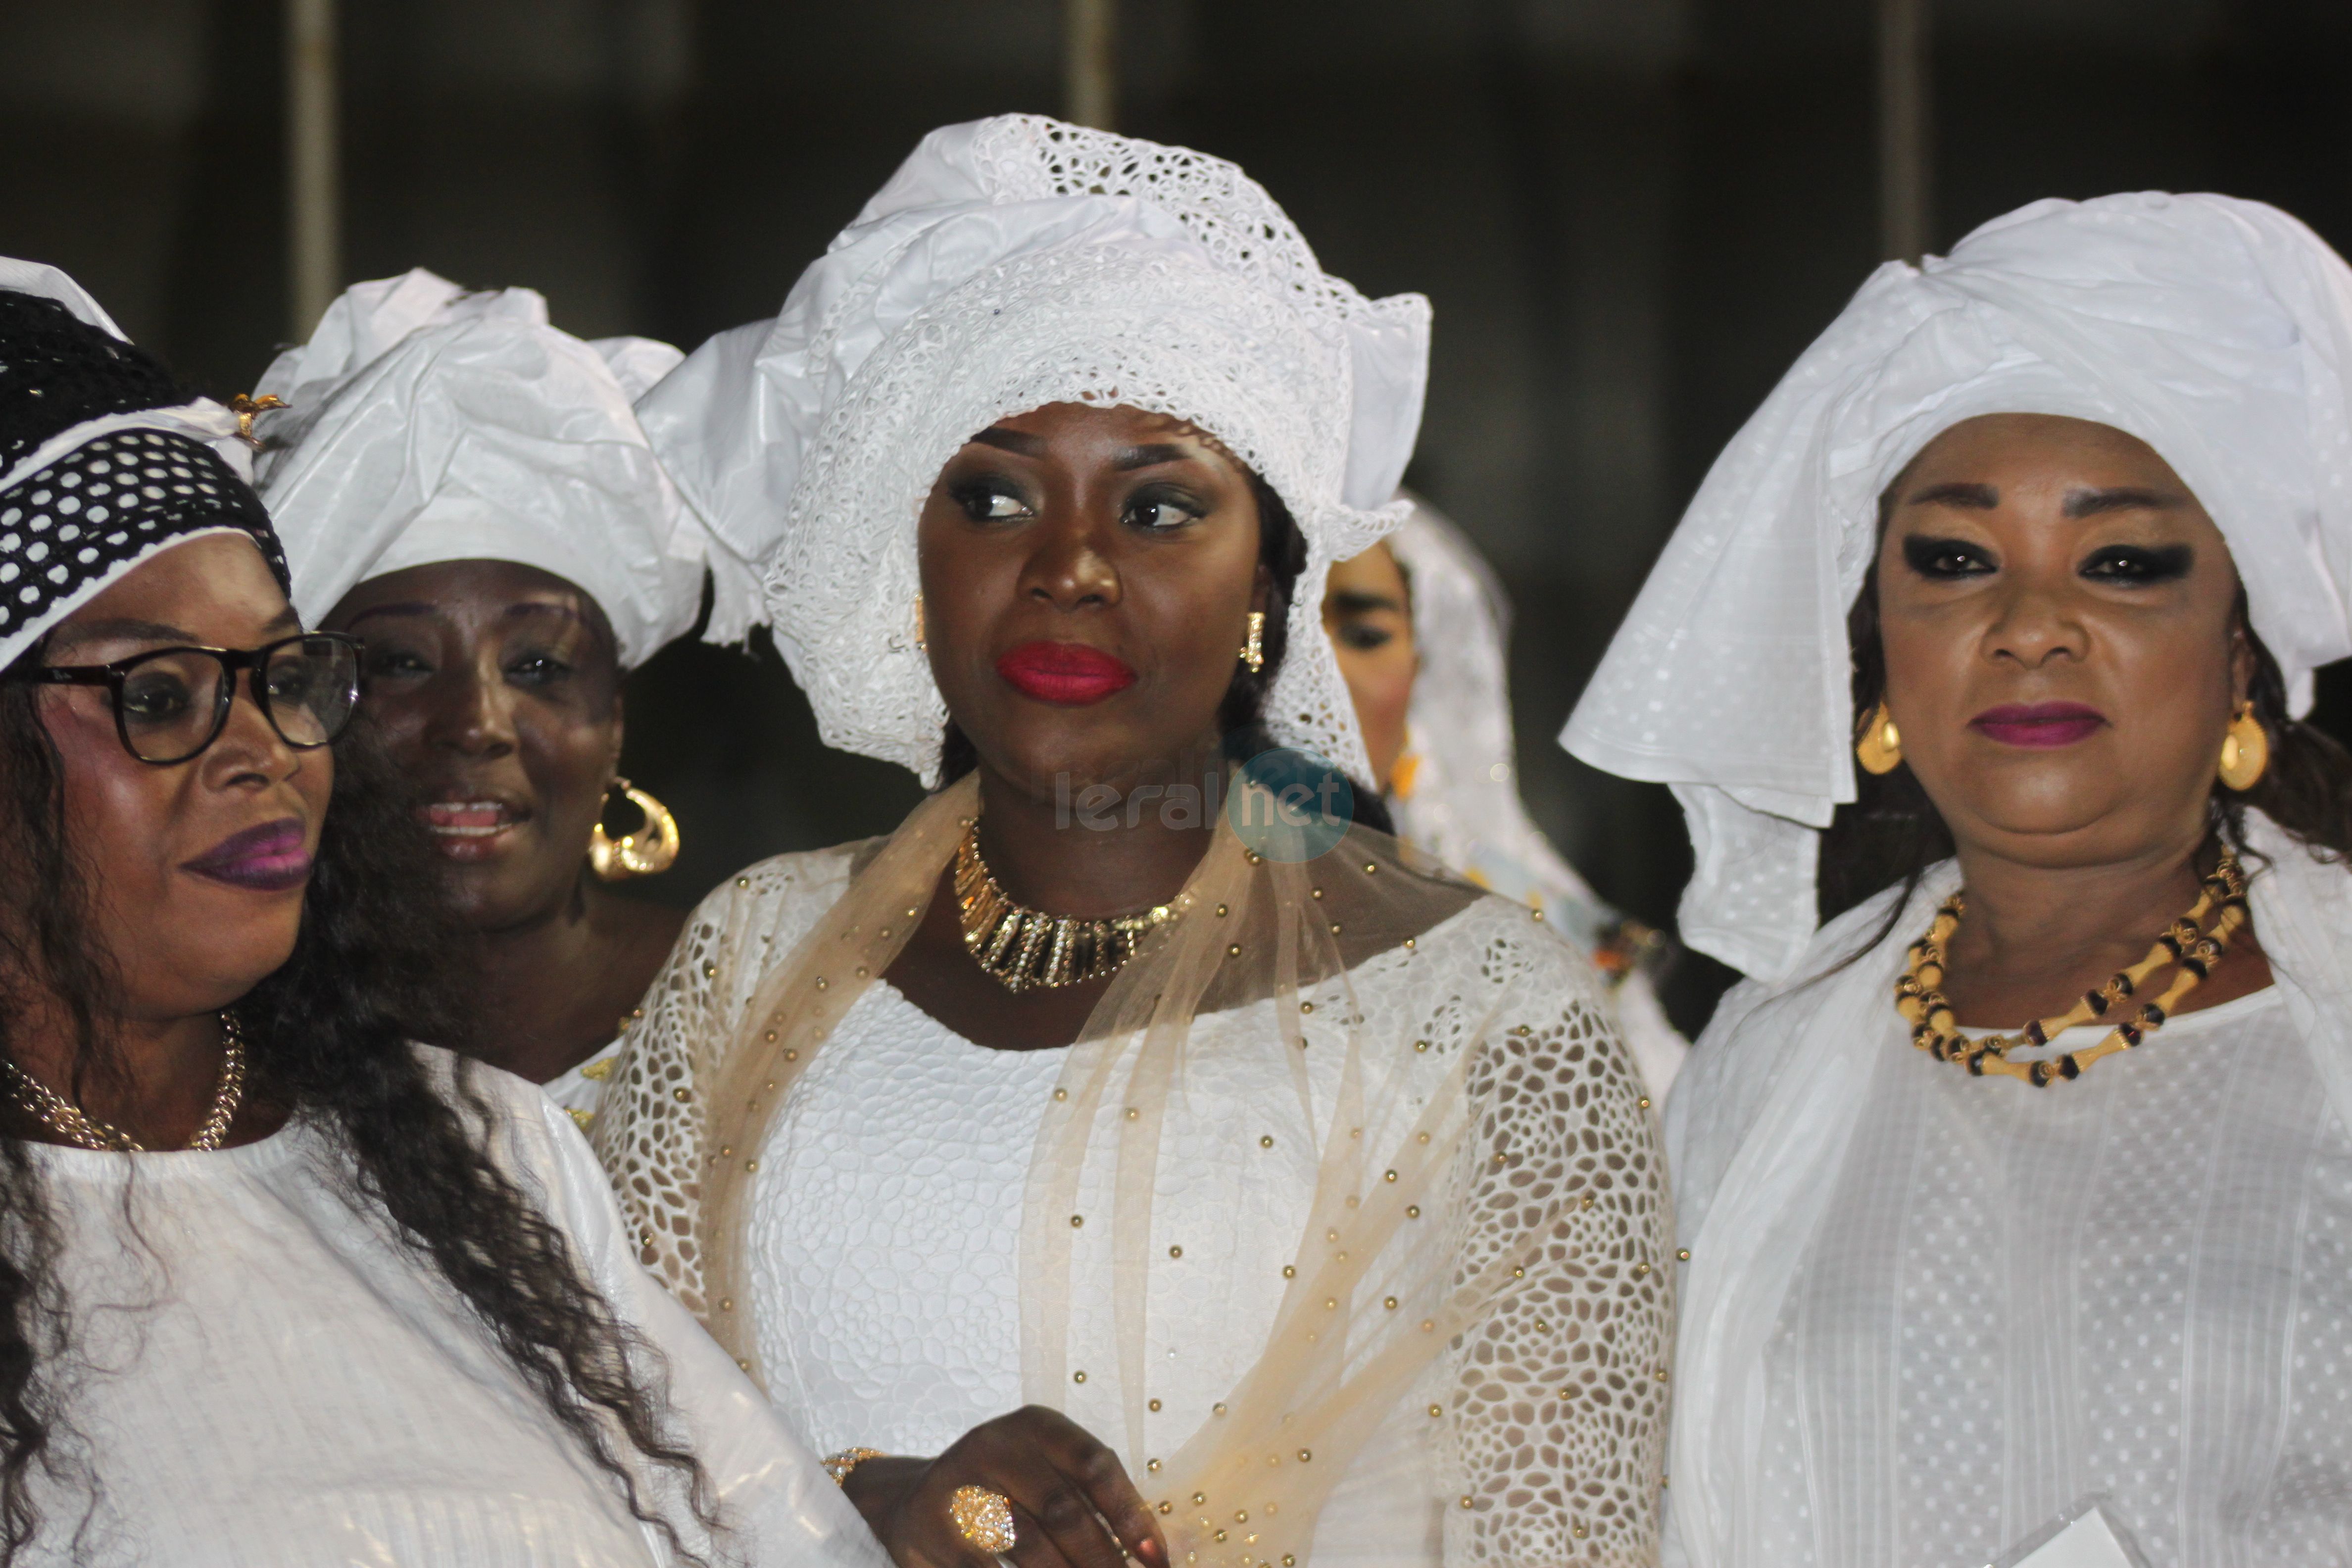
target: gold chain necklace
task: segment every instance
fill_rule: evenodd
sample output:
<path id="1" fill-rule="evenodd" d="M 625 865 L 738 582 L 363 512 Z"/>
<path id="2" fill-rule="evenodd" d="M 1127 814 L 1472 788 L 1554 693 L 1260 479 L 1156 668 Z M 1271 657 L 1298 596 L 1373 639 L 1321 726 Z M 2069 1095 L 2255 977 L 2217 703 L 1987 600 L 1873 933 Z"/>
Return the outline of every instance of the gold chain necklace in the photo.
<path id="1" fill-rule="evenodd" d="M 978 849 L 977 818 L 969 822 L 957 851 L 954 885 L 963 942 L 982 969 L 1013 992 L 1077 984 L 1115 973 L 1132 954 L 1144 935 L 1173 918 L 1165 904 L 1139 914 L 1102 918 L 1055 916 L 1020 905 L 1007 895 L 990 872 Z"/>
<path id="2" fill-rule="evenodd" d="M 2207 976 L 2248 920 L 2243 871 L 2225 847 L 2214 872 L 2201 879 L 2199 900 L 2157 938 L 2147 957 L 2086 994 L 2065 1014 L 2030 1022 L 2017 1034 L 1972 1039 L 1958 1032 L 1955 1016 L 1940 989 L 1946 972 L 1946 949 L 1965 909 L 1964 894 L 1957 894 L 1938 909 L 1928 933 L 1909 949 L 1910 962 L 1895 987 L 1895 1006 L 1911 1026 L 1913 1045 L 1976 1075 L 2007 1076 L 2045 1088 L 2054 1079 L 2072 1079 L 2100 1058 L 2137 1046 L 2175 1011 L 2179 999 Z M 2006 1059 L 2010 1049 L 2042 1047 L 2064 1029 L 2105 1016 L 2161 966 L 2178 963 L 2180 971 L 2163 994 L 2118 1023 L 2097 1045 L 2050 1059 L 2018 1064 Z M 2218 904 L 2221 911 L 2209 931 L 2199 927 Z"/>
<path id="3" fill-rule="evenodd" d="M 51 1130 L 79 1147 L 101 1152 L 144 1152 L 145 1147 L 122 1130 L 92 1118 L 11 1062 L 2 1062 L 14 1100 Z M 240 1027 L 232 1013 L 221 1015 L 226 1039 L 221 1072 L 210 1111 L 187 1145 L 188 1150 L 217 1151 L 242 1102 L 247 1072 L 247 1055 Z"/>

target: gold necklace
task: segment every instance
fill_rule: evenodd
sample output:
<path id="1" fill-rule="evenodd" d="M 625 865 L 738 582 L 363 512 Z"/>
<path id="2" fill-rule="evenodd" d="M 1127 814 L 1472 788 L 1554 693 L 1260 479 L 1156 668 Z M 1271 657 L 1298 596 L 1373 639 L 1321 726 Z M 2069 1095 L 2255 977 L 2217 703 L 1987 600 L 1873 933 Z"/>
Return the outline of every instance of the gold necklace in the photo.
<path id="1" fill-rule="evenodd" d="M 79 1147 L 100 1152 L 147 1152 L 145 1147 L 122 1130 L 93 1118 L 11 1062 L 1 1062 L 15 1101 L 51 1130 Z M 226 1039 L 222 1068 L 210 1112 L 185 1147 L 191 1151 L 217 1151 L 242 1102 L 247 1071 L 247 1055 L 240 1027 L 233 1013 L 221 1014 Z"/>
<path id="2" fill-rule="evenodd" d="M 1013 992 L 1076 984 L 1114 974 L 1133 953 L 1144 935 L 1173 918 L 1167 905 L 1137 914 L 1102 918 L 1055 916 L 1021 905 L 1007 895 L 990 872 L 978 849 L 977 819 L 971 820 L 957 850 L 954 885 L 963 942 L 982 969 Z"/>
<path id="3" fill-rule="evenodd" d="M 2200 897 L 2187 913 L 2168 925 L 2141 962 L 2111 976 L 2063 1015 L 2030 1022 L 2018 1034 L 1972 1039 L 1959 1033 L 1955 1016 L 1940 989 L 1946 972 L 1946 949 L 1965 908 L 1965 893 L 1957 894 L 1938 909 L 1929 932 L 1909 948 L 1910 961 L 1895 987 L 1895 1006 L 1912 1026 L 1913 1045 L 1976 1075 L 2008 1076 L 2044 1088 L 2054 1079 L 2073 1079 L 2098 1059 L 2138 1045 L 2174 1012 L 2180 998 L 2206 977 L 2248 920 L 2243 873 L 2233 855 L 2225 847 L 2214 872 L 2201 879 Z M 2163 965 L 2178 963 L 2180 972 L 2162 995 L 2121 1021 L 2097 1045 L 2050 1059 L 2018 1064 L 2006 1059 L 2010 1049 L 2044 1046 L 2063 1030 L 2106 1015 Z M 2219 904 L 2221 912 L 2210 929 L 2200 931 L 2200 924 Z"/>

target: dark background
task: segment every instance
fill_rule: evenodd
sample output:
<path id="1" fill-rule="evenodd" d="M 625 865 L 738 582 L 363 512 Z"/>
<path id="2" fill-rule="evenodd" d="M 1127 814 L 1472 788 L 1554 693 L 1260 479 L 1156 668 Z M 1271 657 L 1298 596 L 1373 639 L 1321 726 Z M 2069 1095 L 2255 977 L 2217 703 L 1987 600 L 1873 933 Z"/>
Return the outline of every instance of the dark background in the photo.
<path id="1" fill-rule="evenodd" d="M 1329 268 L 1370 292 L 1426 291 L 1438 321 L 1428 416 L 1411 480 L 1482 542 L 1518 602 L 1513 662 L 1526 792 L 1538 818 L 1609 899 L 1664 924 L 1688 863 L 1680 820 L 1664 791 L 1594 774 L 1560 753 L 1551 738 L 1713 453 L 1879 259 L 1873 3 L 1840 0 L 1124 0 L 1120 129 L 1235 159 L 1287 206 Z M 929 127 L 997 111 L 1062 110 L 1059 0 L 345 0 L 342 12 L 347 278 L 427 266 L 470 286 L 530 285 L 548 295 L 557 324 L 583 336 L 637 331 L 680 343 L 775 310 L 792 280 Z M 260 0 L 0 0 L 0 252 L 62 264 L 132 333 L 216 395 L 246 389 L 294 326 L 288 321 L 279 7 Z M 2352 6 L 2340 0 L 1932 0 L 1930 247 L 2029 199 L 2137 188 L 2212 189 L 2280 203 L 2342 247 L 2352 240 Z M 626 771 L 676 808 L 687 852 L 646 894 L 685 902 L 745 861 L 889 828 L 917 795 L 908 774 L 825 749 L 776 658 L 678 646 L 634 679 Z M 1703 1016 L 1716 976 L 1688 964 L 1675 997 L 1686 1026 Z M 2341 682 L 2323 684 L 2323 716 L 2352 713 Z"/>

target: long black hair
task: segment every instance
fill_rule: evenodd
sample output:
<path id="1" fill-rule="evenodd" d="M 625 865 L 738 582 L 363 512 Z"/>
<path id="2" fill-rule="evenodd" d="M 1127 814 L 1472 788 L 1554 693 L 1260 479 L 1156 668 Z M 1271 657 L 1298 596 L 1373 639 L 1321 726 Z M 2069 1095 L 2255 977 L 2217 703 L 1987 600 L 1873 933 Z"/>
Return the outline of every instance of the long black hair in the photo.
<path id="1" fill-rule="evenodd" d="M 1259 563 L 1268 574 L 1269 588 L 1260 643 L 1263 667 L 1255 672 L 1238 661 L 1217 713 L 1224 754 L 1233 761 L 1244 761 L 1278 747 L 1265 718 L 1265 700 L 1287 651 L 1288 612 L 1299 574 L 1305 570 L 1308 548 L 1292 513 L 1276 491 L 1254 470 L 1244 469 L 1260 516 Z M 977 753 L 971 742 L 951 718 L 944 728 L 941 754 L 941 785 L 955 782 L 977 765 Z M 1355 822 L 1393 837 L 1394 825 L 1378 791 L 1360 781 L 1351 781 Z"/>
<path id="2" fill-rule="evenodd" d="M 2245 808 L 2255 807 L 2304 844 L 2333 858 L 2352 858 L 2352 756 L 2334 739 L 2290 714 L 2286 684 L 2275 658 L 2252 628 L 2242 585 L 2237 595 L 2235 619 L 2255 658 L 2248 697 L 2270 742 L 2270 763 L 2253 788 L 2242 793 L 2215 788 L 2210 804 L 2213 834 L 2243 855 Z M 1897 882 L 1906 889 L 1889 919 L 1897 919 L 1926 869 L 1955 853 L 1950 831 L 1906 763 L 1880 776 L 1857 771 L 1857 799 L 1838 807 L 1820 847 L 1819 917 L 1825 922 Z M 1884 697 L 1886 684 L 1874 561 L 1847 618 L 1852 660 L 1853 736 L 1859 737 Z M 1887 934 L 1881 931 L 1864 950 Z"/>
<path id="3" fill-rule="evenodd" d="M 335 784 L 292 957 L 236 1005 L 249 1048 L 252 1093 L 323 1128 L 350 1155 L 345 1201 L 452 1286 L 562 1429 L 614 1483 L 633 1514 L 690 1562 L 675 1527 L 645 1496 L 625 1449 L 681 1481 L 698 1521 L 708 1529 L 716 1517 L 707 1479 L 691 1452 L 665 1436 L 667 1396 L 657 1354 L 616 1317 L 584 1276 L 565 1238 L 491 1158 L 493 1109 L 461 1063 L 453 1103 L 410 1041 L 461 1046 L 468 1034 L 457 1009 L 468 952 L 462 929 L 445 908 L 435 855 L 397 773 L 357 725 L 337 744 Z M 108 1005 L 118 961 L 94 940 L 90 884 L 66 834 L 62 761 L 39 717 L 33 685 L 0 679 L 0 978 L 18 992 L 34 985 L 61 1000 L 76 1037 L 75 1087 L 123 1077 Z M 37 1167 L 18 1141 L 0 1138 L 0 1565 L 13 1563 L 44 1527 L 31 1491 L 36 1470 L 55 1479 L 81 1479 L 65 1391 L 74 1347 L 71 1302 L 57 1274 L 60 1239 Z M 0 1054 L 11 1050 L 20 1006 L 0 1005 Z"/>

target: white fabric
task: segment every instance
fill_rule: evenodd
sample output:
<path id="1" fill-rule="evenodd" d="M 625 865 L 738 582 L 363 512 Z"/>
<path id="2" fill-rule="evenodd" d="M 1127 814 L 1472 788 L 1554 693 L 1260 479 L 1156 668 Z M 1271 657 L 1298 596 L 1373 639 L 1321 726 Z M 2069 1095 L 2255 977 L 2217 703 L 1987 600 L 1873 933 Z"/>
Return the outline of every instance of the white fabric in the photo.
<path id="1" fill-rule="evenodd" d="M 547 1097 L 568 1113 L 583 1131 L 591 1125 L 624 1041 L 617 1037 L 583 1061 L 541 1086 Z"/>
<path id="2" fill-rule="evenodd" d="M 860 997 L 790 1090 L 760 1159 L 751 1206 L 754 1329 L 772 1397 L 812 1445 L 934 1450 L 973 1423 L 1034 1399 L 1062 1409 L 1116 1449 L 1150 1501 L 1153 1460 L 1183 1449 L 1264 1352 L 1284 1298 L 1336 1105 L 1393 1105 L 1409 1128 L 1446 1079 L 1445 1047 L 1490 1016 L 1580 1020 L 1541 1068 L 1559 1081 L 1589 1081 L 1610 1038 L 1593 1009 L 1588 966 L 1504 900 L 1482 899 L 1415 941 L 1300 994 L 1195 1018 L 1182 1080 L 1171 1088 L 1154 1174 L 1139 1373 L 1156 1408 L 1130 1433 L 1121 1385 L 1119 1308 L 1109 1276 L 1119 1138 L 1094 1145 L 1078 1181 L 1073 1296 L 1066 1372 L 1043 1384 L 1021 1353 L 1023 1194 L 1068 1052 L 997 1053 L 957 1037 L 880 982 Z M 1544 1561 L 1633 1564 L 1654 1561 L 1654 1423 L 1662 1417 L 1672 1313 L 1662 1268 L 1624 1274 L 1615 1261 L 1664 1256 L 1666 1236 L 1649 1194 L 1616 1192 L 1626 1212 L 1608 1226 L 1610 1259 L 1561 1268 L 1539 1299 L 1510 1298 L 1389 1410 L 1318 1520 L 1310 1567 Z M 730 1038 L 760 984 L 843 893 L 849 851 L 785 856 L 747 869 L 698 909 L 631 1037 L 614 1095 L 642 1088 L 690 1108 L 705 1096 L 685 1039 L 709 1031 Z M 1441 1047 L 1375 1063 L 1408 1088 L 1341 1084 L 1349 993 L 1358 1010 L 1429 1036 Z M 663 1163 L 599 1143 L 650 1200 L 640 1211 L 665 1248 L 693 1232 L 687 1194 L 665 1190 Z M 1580 1146 L 1622 1152 L 1647 1141 L 1631 1092 L 1595 1090 L 1577 1103 Z M 1596 1360 L 1612 1363 L 1611 1401 L 1562 1401 L 1552 1395 Z M 1270 1059 L 1247 1045 L 1295 1022 L 1302 1047 Z M 1433 1211 L 1414 1224 L 1468 1229 L 1468 1214 Z M 1571 1325 L 1605 1323 L 1605 1348 L 1581 1343 Z M 1646 1173 L 1611 1157 L 1627 1192 Z M 1398 1130 L 1372 1123 L 1361 1131 L 1374 1149 Z M 1475 1515 L 1445 1501 L 1474 1491 L 1483 1500 Z"/>
<path id="3" fill-rule="evenodd" d="M 904 764 L 933 783 L 945 712 L 915 633 L 917 516 L 941 468 L 964 442 L 997 419 L 1059 401 L 1126 405 L 1184 419 L 1213 434 L 1271 485 L 1295 514 L 1309 552 L 1291 604 L 1289 653 L 1267 700 L 1267 723 L 1278 740 L 1324 754 L 1360 780 L 1370 772 L 1333 657 L 1316 630 L 1328 564 L 1364 549 L 1398 520 L 1388 501 L 1413 447 L 1425 384 L 1429 307 L 1417 294 L 1371 301 L 1321 269 L 1303 237 L 1263 189 L 1222 159 L 1018 114 L 934 131 L 796 284 L 777 318 L 715 336 L 639 405 L 646 431 L 715 540 L 713 640 L 733 639 L 767 618 L 829 744 Z"/>
<path id="4" fill-rule="evenodd" d="M 309 343 L 278 354 L 256 390 L 283 397 L 289 408 L 261 416 L 260 489 L 287 548 L 298 606 L 312 625 L 361 581 L 394 571 L 452 560 L 499 559 L 530 565 L 572 582 L 596 601 L 614 627 L 626 668 L 689 629 L 699 609 L 704 549 L 632 412 L 632 400 L 681 358 L 670 346 L 633 337 L 585 342 L 551 327 L 543 297 L 524 288 L 473 293 L 422 269 L 353 286 L 330 306 Z"/>
<path id="5" fill-rule="evenodd" d="M 797 1086 L 761 1161 L 779 1173 L 754 1205 L 763 1364 L 790 1370 L 770 1391 L 811 1450 L 830 1453 L 855 1445 L 908 1454 L 936 1454 L 974 1426 L 1023 1404 L 1018 1260 L 1023 1200 L 1034 1141 L 1067 1050 L 1013 1052 L 980 1047 L 950 1031 L 886 984 L 871 988 L 843 1022 L 840 1040 Z M 1195 1267 L 1151 1347 L 1166 1373 L 1154 1451 L 1173 1452 L 1235 1380 L 1254 1339 L 1265 1331 L 1305 1211 L 1307 1183 L 1253 1183 L 1237 1212 L 1196 1156 L 1162 1166 L 1166 1197 L 1153 1226 Z M 1419 1388 L 1385 1416 L 1383 1434 L 1325 1510 L 1314 1563 L 1438 1563 L 1443 1514 L 1425 1408 L 1432 1390 Z M 1232 1115 L 1256 1116 L 1291 1089 L 1287 1082 L 1197 1085 Z M 1231 1025 L 1270 1028 L 1266 1004 Z"/>
<path id="6" fill-rule="evenodd" d="M 2116 1492 L 2122 1520 L 2159 1565 L 2345 1561 L 2352 1536 L 2352 1363 L 2328 1346 L 2347 1333 L 2352 1196 L 2352 872 L 2318 859 L 2250 812 L 2250 905 L 2277 984 L 2265 998 L 2176 1020 L 2141 1048 L 2049 1089 L 1966 1076 L 1912 1049 L 1891 1001 L 1906 949 L 1957 881 L 1949 864 L 1935 869 L 1884 942 L 1844 969 L 1836 966 L 1884 922 L 1894 891 L 1832 921 L 1803 957 L 1799 981 L 1737 987 L 1695 1049 L 1666 1115 L 1685 1267 L 1669 1500 L 1668 1561 L 1703 1565 L 1981 1562 L 2090 1489 Z"/>
<path id="7" fill-rule="evenodd" d="M 1408 715 L 1408 752 L 1414 760 L 1410 787 L 1394 793 L 1389 804 L 1399 835 L 1486 888 L 1541 910 L 1554 928 L 1590 952 L 1619 921 L 1535 825 L 1520 797 L 1507 680 L 1508 599 L 1488 564 L 1457 526 L 1417 495 L 1398 492 L 1412 509 L 1389 542 L 1408 580 L 1414 644 L 1419 659 Z M 1617 977 L 1612 987 L 1620 1028 L 1654 1095 L 1663 1100 L 1689 1047 L 1659 1005 L 1649 977 L 1636 969 Z"/>
<path id="8" fill-rule="evenodd" d="M 2148 194 L 2037 203 L 1981 226 L 1945 258 L 1883 266 L 1787 375 L 1714 465 L 1562 734 L 1570 752 L 1605 771 L 1673 785 L 1689 823 L 1697 868 L 1682 904 L 1682 940 L 1762 979 L 1790 975 L 1815 925 L 1815 834 L 1854 793 L 1846 616 L 1875 550 L 1876 498 L 1927 442 L 1963 419 L 2005 411 L 2096 420 L 2143 439 L 2171 464 L 2221 529 L 2248 594 L 2253 625 L 2285 672 L 2297 712 L 2309 706 L 2312 669 L 2352 650 L 2352 271 L 2301 223 L 2266 205 L 2221 196 Z"/>
<path id="9" fill-rule="evenodd" d="M 617 1488 L 562 1432 L 452 1289 L 335 1192 L 336 1149 L 316 1127 L 299 1121 L 267 1141 L 226 1152 L 121 1155 L 27 1144 L 57 1205 L 65 1239 L 60 1267 L 85 1366 L 68 1394 L 67 1418 L 86 1438 L 100 1505 L 81 1550 L 68 1542 L 89 1489 L 47 1480 L 38 1489 L 47 1525 L 26 1562 L 235 1568 L 319 1568 L 325 1564 L 465 1564 L 467 1568 L 600 1568 L 667 1560 L 656 1536 L 630 1518 Z M 859 1519 L 732 1364 L 637 1264 L 618 1210 L 580 1133 L 522 1080 L 478 1067 L 473 1079 L 499 1121 L 493 1150 L 531 1192 L 622 1321 L 641 1331 L 666 1361 L 678 1420 L 708 1467 L 735 1531 L 724 1561 L 883 1568 L 886 1560 Z M 677 1498 L 655 1487 L 650 1496 L 698 1541 Z M 125 1189 L 141 1245 L 124 1244 Z"/>

